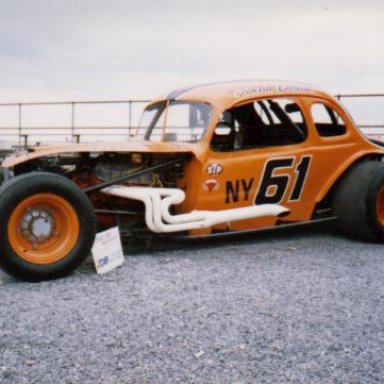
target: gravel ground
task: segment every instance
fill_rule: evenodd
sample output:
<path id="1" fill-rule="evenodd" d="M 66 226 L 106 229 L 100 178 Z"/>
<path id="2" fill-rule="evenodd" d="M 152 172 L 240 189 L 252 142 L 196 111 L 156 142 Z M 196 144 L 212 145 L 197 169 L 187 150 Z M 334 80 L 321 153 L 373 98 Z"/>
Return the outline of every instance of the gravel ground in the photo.
<path id="1" fill-rule="evenodd" d="M 253 235 L 234 240 L 204 241 L 180 245 L 158 244 L 162 251 L 148 250 L 127 257 L 124 266 L 103 276 L 96 275 L 90 259 L 77 271 L 65 279 L 36 284 L 21 283 L 0 272 L 1 303 L 0 324 L 0 384 L 37 383 L 121 384 L 130 383 L 352 383 L 384 383 L 384 258 L 382 245 L 361 243 L 341 238 L 329 224 Z"/>

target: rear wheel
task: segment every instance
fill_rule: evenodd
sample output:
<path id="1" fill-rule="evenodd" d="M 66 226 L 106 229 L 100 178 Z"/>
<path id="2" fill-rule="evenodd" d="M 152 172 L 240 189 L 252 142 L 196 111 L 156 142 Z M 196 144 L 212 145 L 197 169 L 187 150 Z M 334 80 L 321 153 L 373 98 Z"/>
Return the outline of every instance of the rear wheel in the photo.
<path id="1" fill-rule="evenodd" d="M 356 165 L 349 171 L 341 181 L 336 191 L 333 201 L 333 210 L 337 217 L 340 230 L 346 235 L 368 241 L 384 241 L 384 163 L 376 161 L 367 161 Z"/>
<path id="2" fill-rule="evenodd" d="M 71 181 L 59 175 L 50 173 L 36 172 L 16 177 L 3 185 L 0 189 L 0 210 L 2 219 L 0 223 L 0 265 L 4 270 L 18 278 L 29 281 L 37 281 L 57 278 L 68 274 L 81 264 L 90 252 L 95 236 L 96 221 L 92 205 L 86 195 Z"/>

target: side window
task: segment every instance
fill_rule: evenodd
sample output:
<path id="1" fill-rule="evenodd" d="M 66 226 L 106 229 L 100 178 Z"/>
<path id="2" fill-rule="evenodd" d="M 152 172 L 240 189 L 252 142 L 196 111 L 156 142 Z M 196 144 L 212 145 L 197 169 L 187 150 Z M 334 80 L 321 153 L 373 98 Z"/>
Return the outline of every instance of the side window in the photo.
<path id="1" fill-rule="evenodd" d="M 311 108 L 312 119 L 313 119 L 316 128 L 319 135 L 323 137 L 328 137 L 344 135 L 346 132 L 346 127 L 345 123 L 335 110 L 326 105 L 322 103 L 314 103 Z"/>
<path id="2" fill-rule="evenodd" d="M 284 98 L 269 99 L 259 100 L 236 107 L 224 112 L 221 121 L 225 121 L 230 127 L 227 135 L 214 135 L 211 147 L 217 151 L 227 151 L 244 150 L 254 148 L 261 148 L 275 146 L 281 146 L 299 143 L 304 141 L 307 136 L 307 128 L 299 105 L 290 99 Z"/>

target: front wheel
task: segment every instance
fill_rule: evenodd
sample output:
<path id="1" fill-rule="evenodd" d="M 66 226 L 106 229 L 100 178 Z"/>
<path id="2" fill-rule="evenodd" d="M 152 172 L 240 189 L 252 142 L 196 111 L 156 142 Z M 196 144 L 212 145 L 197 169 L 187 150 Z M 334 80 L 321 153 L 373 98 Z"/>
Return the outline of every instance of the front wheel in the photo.
<path id="1" fill-rule="evenodd" d="M 92 205 L 87 197 L 76 184 L 59 175 L 43 172 L 35 172 L 15 177 L 0 188 L 0 211 L 1 215 L 0 230 L 0 266 L 8 273 L 20 279 L 28 281 L 36 281 L 47 280 L 65 276 L 79 266 L 91 251 L 96 231 L 96 221 Z"/>

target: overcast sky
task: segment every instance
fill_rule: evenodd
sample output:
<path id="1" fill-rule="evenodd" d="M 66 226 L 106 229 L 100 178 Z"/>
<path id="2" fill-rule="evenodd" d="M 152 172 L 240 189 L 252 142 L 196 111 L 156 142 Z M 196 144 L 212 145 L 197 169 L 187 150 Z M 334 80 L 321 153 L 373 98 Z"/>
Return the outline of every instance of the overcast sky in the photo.
<path id="1" fill-rule="evenodd" d="M 0 102 L 13 101 L 152 98 L 179 86 L 222 80 L 241 79 L 282 79 L 309 82 L 333 92 L 384 91 L 384 0 L 266 0 L 164 0 L 160 1 L 102 0 L 0 0 Z"/>

